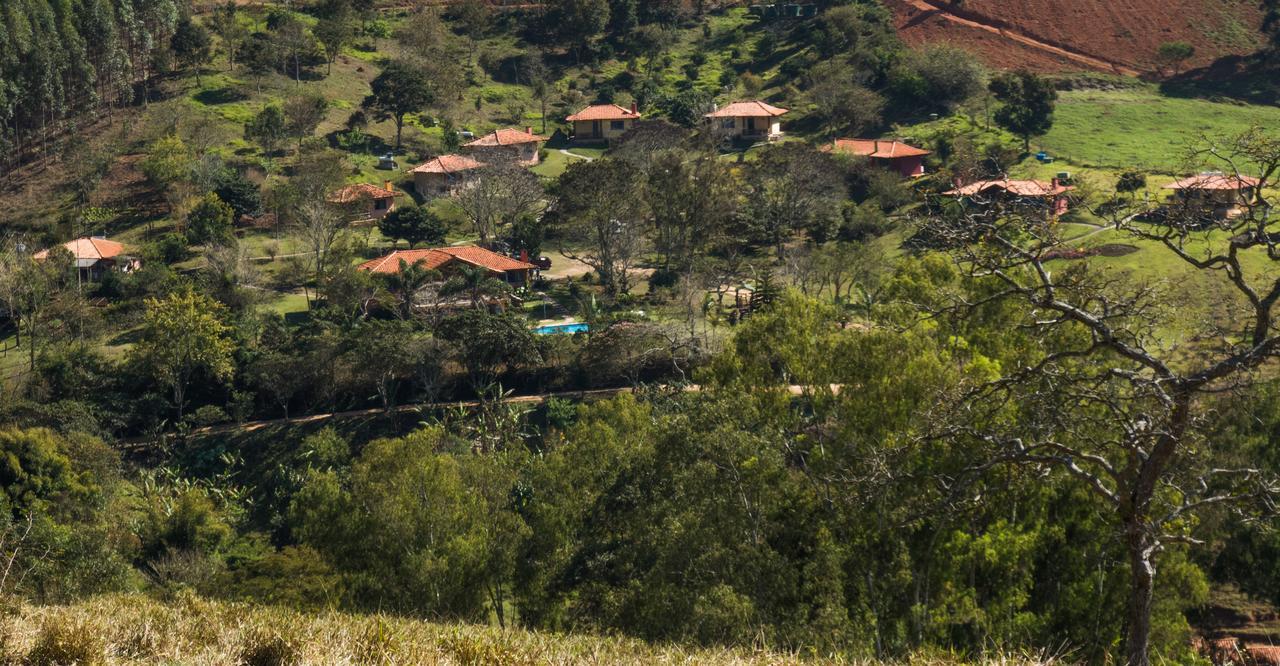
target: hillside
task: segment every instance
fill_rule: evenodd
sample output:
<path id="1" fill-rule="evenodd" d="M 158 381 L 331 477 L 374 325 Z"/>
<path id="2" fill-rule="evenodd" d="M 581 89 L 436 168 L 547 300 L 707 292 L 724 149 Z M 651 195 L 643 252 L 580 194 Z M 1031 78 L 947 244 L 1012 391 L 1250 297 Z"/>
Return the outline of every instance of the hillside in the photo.
<path id="1" fill-rule="evenodd" d="M 902 37 L 911 44 L 948 40 L 972 49 L 995 67 L 1025 67 L 1050 72 L 1090 69 L 1113 71 L 1117 68 L 1131 68 L 1144 73 L 1155 73 L 1159 66 L 1156 52 L 1161 43 L 1184 40 L 1197 48 L 1189 67 L 1205 66 L 1224 56 L 1252 53 L 1259 46 L 1261 17 L 1256 3 L 1245 0 L 1085 0 L 1058 3 L 1051 0 L 968 0 L 963 3 L 949 3 L 938 0 L 891 0 L 887 3 L 895 13 Z M 1086 62 L 1087 57 L 1101 62 Z"/>

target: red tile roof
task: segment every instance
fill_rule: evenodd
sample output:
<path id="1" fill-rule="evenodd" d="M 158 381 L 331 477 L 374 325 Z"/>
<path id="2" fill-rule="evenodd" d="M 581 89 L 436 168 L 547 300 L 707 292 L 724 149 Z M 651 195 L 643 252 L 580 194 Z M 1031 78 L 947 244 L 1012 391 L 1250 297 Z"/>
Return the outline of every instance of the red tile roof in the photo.
<path id="1" fill-rule="evenodd" d="M 413 250 L 397 250 L 383 257 L 363 263 L 358 268 L 365 271 L 387 274 L 399 273 L 401 259 L 408 265 L 414 265 L 421 261 L 427 269 L 436 270 L 456 259 L 467 264 L 484 268 L 496 273 L 503 273 L 511 271 L 537 269 L 534 265 L 504 256 L 474 245 Z"/>
<path id="2" fill-rule="evenodd" d="M 413 169 L 411 173 L 435 173 L 448 174 L 472 170 L 484 167 L 485 163 L 476 160 L 469 156 L 452 154 L 437 157 Z"/>
<path id="3" fill-rule="evenodd" d="M 1261 181 L 1257 178 L 1242 176 L 1230 176 L 1219 173 L 1205 173 L 1181 179 L 1164 187 L 1163 189 L 1182 190 L 1238 190 L 1257 187 Z"/>
<path id="4" fill-rule="evenodd" d="M 829 152 L 836 151 L 861 156 L 876 158 L 890 159 L 929 155 L 930 151 L 917 148 L 895 140 L 853 139 L 836 139 L 830 144 L 823 146 L 822 150 Z"/>
<path id="5" fill-rule="evenodd" d="M 504 146 L 547 141 L 547 137 L 534 134 L 530 131 L 508 128 L 500 129 L 480 137 L 466 144 L 467 147 L 485 147 Z"/>
<path id="6" fill-rule="evenodd" d="M 395 190 L 389 183 L 384 187 L 361 183 L 346 186 L 330 194 L 327 199 L 328 203 L 346 204 L 355 202 L 364 199 L 385 199 L 398 197 L 402 194 Z"/>
<path id="7" fill-rule="evenodd" d="M 1013 195 L 1027 197 L 1058 195 L 1074 189 L 1074 187 L 1048 182 L 1033 180 L 1015 180 L 1004 179 L 1000 180 L 981 180 L 950 190 L 944 194 L 955 196 L 973 196 L 993 189 L 1001 190 Z"/>
<path id="8" fill-rule="evenodd" d="M 125 248 L 123 244 L 103 238 L 93 237 L 82 237 L 62 244 L 77 260 L 93 260 L 112 259 L 122 254 Z M 34 259 L 39 260 L 47 259 L 50 250 L 41 250 L 32 255 Z"/>
<path id="9" fill-rule="evenodd" d="M 642 116 L 637 112 L 615 104 L 591 105 L 590 106 L 566 118 L 568 122 L 581 121 L 616 120 L 638 119 Z"/>
<path id="10" fill-rule="evenodd" d="M 709 118 L 744 117 L 776 117 L 788 113 L 787 109 L 773 106 L 761 101 L 745 101 L 731 103 L 722 108 L 704 115 Z"/>

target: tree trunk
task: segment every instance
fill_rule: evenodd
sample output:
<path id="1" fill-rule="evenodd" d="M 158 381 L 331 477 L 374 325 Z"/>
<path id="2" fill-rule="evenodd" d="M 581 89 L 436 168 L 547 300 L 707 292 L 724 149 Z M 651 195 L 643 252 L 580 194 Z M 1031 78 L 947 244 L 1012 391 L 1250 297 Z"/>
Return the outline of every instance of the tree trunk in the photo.
<path id="1" fill-rule="evenodd" d="M 1127 616 L 1125 644 L 1127 666 L 1150 666 L 1149 650 L 1155 569 L 1150 537 L 1142 525 L 1131 525 L 1126 542 L 1131 570 L 1131 577 Z"/>

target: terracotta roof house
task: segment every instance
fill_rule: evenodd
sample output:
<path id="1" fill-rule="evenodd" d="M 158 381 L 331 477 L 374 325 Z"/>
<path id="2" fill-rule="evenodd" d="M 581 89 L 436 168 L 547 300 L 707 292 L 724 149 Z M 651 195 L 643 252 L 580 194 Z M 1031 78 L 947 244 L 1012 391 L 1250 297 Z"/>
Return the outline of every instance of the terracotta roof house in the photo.
<path id="1" fill-rule="evenodd" d="M 98 281 L 108 270 L 119 270 L 123 272 L 130 272 L 141 267 L 140 260 L 125 255 L 125 246 L 118 242 L 108 240 L 103 237 L 83 237 L 61 244 L 72 256 L 80 279 L 84 281 Z M 31 256 L 36 261 L 44 261 L 48 259 L 50 250 L 40 250 Z"/>
<path id="2" fill-rule="evenodd" d="M 462 265 L 484 268 L 497 277 L 513 284 L 526 284 L 538 268 L 530 263 L 508 257 L 474 245 L 457 246 L 412 250 L 396 250 L 383 257 L 366 262 L 358 266 L 360 270 L 383 274 L 394 274 L 400 271 L 401 261 L 410 266 L 422 261 L 425 268 L 448 274 L 450 270 Z"/>
<path id="3" fill-rule="evenodd" d="M 328 203 L 341 206 L 349 210 L 351 219 L 359 221 L 377 221 L 395 209 L 395 199 L 402 195 L 388 181 L 381 187 L 364 183 L 349 185 L 331 193 L 327 198 Z"/>
<path id="4" fill-rule="evenodd" d="M 1061 183 L 1055 178 L 1048 182 L 1035 180 L 1011 180 L 1006 178 L 995 180 L 981 180 L 946 191 L 946 195 L 969 200 L 996 199 L 1027 205 L 1043 207 L 1054 216 L 1065 214 L 1069 209 L 1069 200 L 1066 193 L 1076 188 Z"/>
<path id="5" fill-rule="evenodd" d="M 425 197 L 450 195 L 463 187 L 470 182 L 476 171 L 487 165 L 467 155 L 450 154 L 437 157 L 413 169 L 414 186 L 418 193 Z"/>
<path id="6" fill-rule="evenodd" d="M 781 137 L 782 133 L 779 117 L 785 114 L 789 111 L 760 101 L 742 101 L 731 103 L 704 116 L 713 122 L 716 129 L 731 139 L 759 139 L 774 140 Z"/>
<path id="7" fill-rule="evenodd" d="M 539 149 L 549 138 L 533 134 L 531 126 L 523 130 L 511 128 L 500 129 L 480 137 L 463 146 L 477 159 L 491 163 L 502 162 L 511 162 L 526 166 L 533 166 L 540 162 Z"/>
<path id="8" fill-rule="evenodd" d="M 1216 219 L 1229 219 L 1241 215 L 1249 204 L 1260 183 L 1259 179 L 1247 176 L 1227 175 L 1220 172 L 1207 172 L 1178 180 L 1162 188 L 1173 191 L 1169 199 L 1170 208 L 1189 209 L 1201 214 L 1207 214 Z"/>
<path id="9" fill-rule="evenodd" d="M 577 143 L 607 143 L 619 138 L 632 129 L 641 116 L 635 103 L 630 109 L 614 104 L 603 104 L 590 106 L 566 118 L 573 126 L 572 140 Z"/>
<path id="10" fill-rule="evenodd" d="M 897 172 L 904 177 L 916 177 L 923 176 L 925 172 L 923 161 L 924 156 L 929 155 L 930 151 L 917 148 L 896 140 L 860 139 L 841 139 L 834 140 L 820 149 L 825 151 L 851 155 L 867 157 L 879 165 Z"/>

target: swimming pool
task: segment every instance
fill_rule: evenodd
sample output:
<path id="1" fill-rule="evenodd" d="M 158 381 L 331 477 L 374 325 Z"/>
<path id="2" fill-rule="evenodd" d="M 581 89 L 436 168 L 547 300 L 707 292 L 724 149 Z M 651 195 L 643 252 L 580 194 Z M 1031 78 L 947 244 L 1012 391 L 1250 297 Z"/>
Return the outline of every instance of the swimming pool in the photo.
<path id="1" fill-rule="evenodd" d="M 566 324 L 560 324 L 541 326 L 534 329 L 533 332 L 540 335 L 561 334 L 572 334 L 589 331 L 589 325 L 585 323 L 568 323 Z"/>

